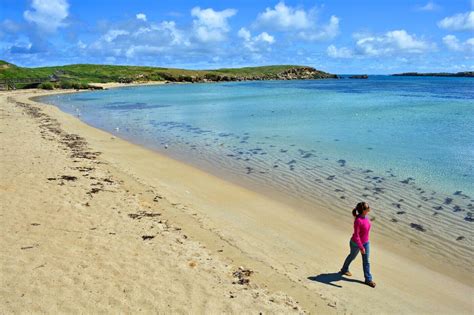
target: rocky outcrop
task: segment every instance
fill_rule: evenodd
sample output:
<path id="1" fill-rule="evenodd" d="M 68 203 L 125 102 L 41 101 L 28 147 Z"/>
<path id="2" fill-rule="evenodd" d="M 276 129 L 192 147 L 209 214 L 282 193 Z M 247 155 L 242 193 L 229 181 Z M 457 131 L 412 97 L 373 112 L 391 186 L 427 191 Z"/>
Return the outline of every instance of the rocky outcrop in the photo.
<path id="1" fill-rule="evenodd" d="M 391 76 L 428 76 L 447 77 L 474 77 L 474 71 L 464 71 L 466 72 L 448 73 L 426 73 L 410 72 L 404 73 L 394 74 Z"/>
<path id="2" fill-rule="evenodd" d="M 364 74 L 365 75 L 355 75 L 349 76 L 349 79 L 368 79 L 368 75 Z"/>
<path id="3" fill-rule="evenodd" d="M 292 80 L 315 79 L 330 79 L 328 78 L 338 79 L 337 75 L 327 73 L 311 67 L 293 67 L 278 73 L 264 73 L 256 75 L 236 75 L 219 73 L 219 71 L 209 73 L 199 76 L 190 76 L 182 75 L 176 76 L 169 73 L 160 73 L 160 76 L 165 80 L 172 82 L 189 82 L 193 83 L 198 82 L 219 82 L 240 81 L 273 80 Z"/>
<path id="4" fill-rule="evenodd" d="M 337 78 L 337 75 L 331 74 L 321 71 L 315 69 L 311 67 L 300 67 L 296 68 L 292 68 L 284 71 L 276 75 L 275 79 L 280 80 L 285 80 L 306 79 L 320 79 L 333 78 Z"/>

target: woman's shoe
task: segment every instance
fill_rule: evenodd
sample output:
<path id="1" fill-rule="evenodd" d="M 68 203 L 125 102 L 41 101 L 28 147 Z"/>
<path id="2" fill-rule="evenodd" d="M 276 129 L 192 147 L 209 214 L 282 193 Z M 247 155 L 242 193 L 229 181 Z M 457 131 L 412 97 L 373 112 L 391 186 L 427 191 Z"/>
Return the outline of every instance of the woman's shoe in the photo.
<path id="1" fill-rule="evenodd" d="M 339 272 L 341 275 L 352 276 L 352 273 L 348 271 L 344 272 L 341 271 Z"/>
<path id="2" fill-rule="evenodd" d="M 371 281 L 365 281 L 365 284 L 369 285 L 370 287 L 375 288 L 376 284 L 375 282 Z"/>

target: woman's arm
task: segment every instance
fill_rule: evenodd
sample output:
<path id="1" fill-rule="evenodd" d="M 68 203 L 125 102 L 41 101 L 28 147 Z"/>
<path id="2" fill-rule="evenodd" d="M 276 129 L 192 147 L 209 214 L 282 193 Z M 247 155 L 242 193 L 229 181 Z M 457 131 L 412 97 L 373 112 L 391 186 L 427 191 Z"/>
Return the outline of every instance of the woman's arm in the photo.
<path id="1" fill-rule="evenodd" d="M 363 254 L 365 252 L 365 248 L 364 248 L 359 235 L 360 231 L 360 227 L 361 225 L 360 220 L 357 220 L 357 218 L 354 222 L 354 231 L 353 238 L 356 243 Z"/>

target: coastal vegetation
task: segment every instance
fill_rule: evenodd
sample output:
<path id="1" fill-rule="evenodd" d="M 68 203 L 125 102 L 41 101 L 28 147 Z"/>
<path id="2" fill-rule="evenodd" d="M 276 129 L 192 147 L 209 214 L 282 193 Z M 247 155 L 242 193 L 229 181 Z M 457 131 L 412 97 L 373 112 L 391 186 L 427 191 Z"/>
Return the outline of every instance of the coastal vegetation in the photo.
<path id="1" fill-rule="evenodd" d="M 52 84 L 41 83 L 35 85 L 44 89 L 56 88 L 70 88 L 79 89 L 91 87 L 90 83 L 107 83 L 111 82 L 126 83 L 157 81 L 180 82 L 208 82 L 231 81 L 262 80 L 320 79 L 337 78 L 337 76 L 311 67 L 294 65 L 279 65 L 255 67 L 231 68 L 226 68 L 211 70 L 193 70 L 157 67 L 81 64 L 32 68 L 20 67 L 5 61 L 0 61 L 0 80 L 13 80 L 31 78 L 45 78 Z M 32 85 L 20 84 L 19 88 L 28 88 Z"/>

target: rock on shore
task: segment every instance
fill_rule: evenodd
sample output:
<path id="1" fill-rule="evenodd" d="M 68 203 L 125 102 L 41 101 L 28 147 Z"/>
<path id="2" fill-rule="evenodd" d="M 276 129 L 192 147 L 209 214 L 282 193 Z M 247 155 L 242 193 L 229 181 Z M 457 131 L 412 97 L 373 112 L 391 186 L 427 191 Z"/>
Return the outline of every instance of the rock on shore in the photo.
<path id="1" fill-rule="evenodd" d="M 349 79 L 368 79 L 368 75 L 364 74 L 362 75 L 355 75 L 349 76 Z"/>

